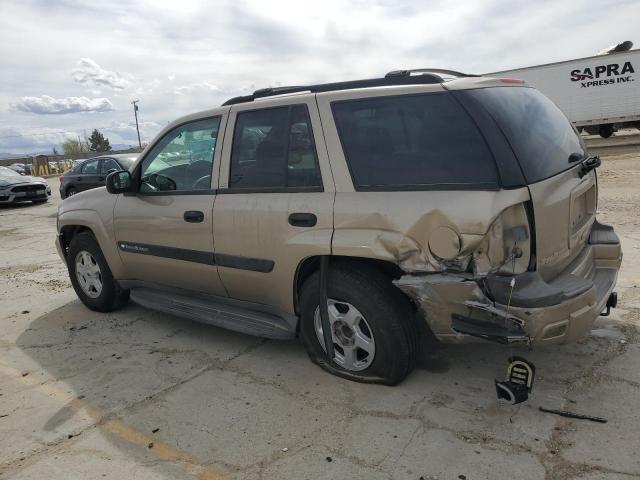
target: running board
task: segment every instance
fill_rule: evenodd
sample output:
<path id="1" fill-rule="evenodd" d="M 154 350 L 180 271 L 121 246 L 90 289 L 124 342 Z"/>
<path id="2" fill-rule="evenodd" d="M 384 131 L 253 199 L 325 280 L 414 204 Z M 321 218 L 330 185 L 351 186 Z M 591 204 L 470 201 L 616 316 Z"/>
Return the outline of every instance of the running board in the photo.
<path id="1" fill-rule="evenodd" d="M 503 344 L 518 343 L 530 343 L 530 339 L 522 327 L 514 322 L 508 327 L 485 321 L 472 319 L 458 314 L 452 314 L 452 321 L 451 326 L 453 330 L 459 333 L 476 337 Z"/>
<path id="2" fill-rule="evenodd" d="M 131 288 L 130 296 L 133 301 L 144 307 L 166 313 L 250 335 L 272 339 L 290 339 L 295 337 L 295 318 L 285 318 L 274 313 L 266 312 L 244 307 L 242 302 L 231 299 L 194 295 L 179 293 L 144 287 Z"/>

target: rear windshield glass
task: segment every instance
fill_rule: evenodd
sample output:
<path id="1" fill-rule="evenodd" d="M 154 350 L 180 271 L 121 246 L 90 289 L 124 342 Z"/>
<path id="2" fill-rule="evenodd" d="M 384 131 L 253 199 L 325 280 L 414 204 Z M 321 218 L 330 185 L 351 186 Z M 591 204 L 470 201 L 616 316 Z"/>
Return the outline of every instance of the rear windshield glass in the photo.
<path id="1" fill-rule="evenodd" d="M 533 183 L 545 179 L 572 167 L 576 163 L 569 163 L 569 156 L 574 153 L 584 156 L 586 152 L 582 139 L 559 108 L 550 100 L 537 90 L 525 87 L 496 87 L 468 91 L 470 95 L 480 101 L 499 124 L 518 159 L 528 183 Z"/>
<path id="2" fill-rule="evenodd" d="M 362 190 L 417 189 L 427 189 L 435 186 L 471 188 L 497 188 L 498 179 L 494 161 L 483 138 L 470 118 L 456 100 L 447 93 L 425 94 L 381 97 L 335 102 L 332 107 L 339 134 L 356 189 Z"/>

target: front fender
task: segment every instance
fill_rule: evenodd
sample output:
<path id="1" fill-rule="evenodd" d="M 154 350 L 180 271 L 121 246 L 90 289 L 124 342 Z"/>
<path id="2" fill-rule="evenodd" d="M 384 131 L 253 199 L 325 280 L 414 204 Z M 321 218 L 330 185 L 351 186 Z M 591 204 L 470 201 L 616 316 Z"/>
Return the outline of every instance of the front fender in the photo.
<path id="1" fill-rule="evenodd" d="M 115 278 L 124 278 L 125 269 L 118 253 L 115 241 L 113 214 L 116 199 L 115 195 L 108 194 L 104 188 L 98 188 L 75 195 L 64 200 L 59 206 L 57 222 L 58 234 L 64 227 L 71 226 L 85 227 L 92 231 Z"/>

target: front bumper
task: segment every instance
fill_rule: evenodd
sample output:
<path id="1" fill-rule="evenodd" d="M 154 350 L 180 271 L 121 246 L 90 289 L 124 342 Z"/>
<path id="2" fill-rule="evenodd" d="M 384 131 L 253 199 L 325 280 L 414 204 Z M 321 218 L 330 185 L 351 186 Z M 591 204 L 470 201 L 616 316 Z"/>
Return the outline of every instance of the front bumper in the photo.
<path id="1" fill-rule="evenodd" d="M 464 329 L 458 327 L 466 321 L 475 328 L 475 333 L 484 326 L 495 333 L 497 327 L 503 328 L 504 342 L 525 340 L 535 344 L 553 344 L 576 340 L 586 335 L 596 319 L 604 309 L 615 285 L 622 258 L 622 253 L 619 240 L 612 228 L 595 222 L 588 242 L 579 254 L 563 272 L 552 280 L 544 281 L 534 272 L 505 277 L 491 276 L 480 279 L 466 273 L 443 273 L 427 275 L 405 275 L 395 282 L 397 286 L 417 302 L 420 306 L 426 321 L 435 335 L 443 342 L 466 342 L 475 338 L 461 333 Z M 514 292 L 509 292 L 511 278 L 515 278 Z M 513 331 L 519 331 L 523 335 L 515 335 Z M 510 296 L 512 301 L 507 309 Z"/>
<path id="2" fill-rule="evenodd" d="M 51 188 L 47 186 L 40 189 L 29 192 L 25 191 L 15 192 L 10 189 L 0 190 L 0 204 L 8 204 L 16 202 L 26 201 L 41 200 L 47 199 L 51 194 Z"/>

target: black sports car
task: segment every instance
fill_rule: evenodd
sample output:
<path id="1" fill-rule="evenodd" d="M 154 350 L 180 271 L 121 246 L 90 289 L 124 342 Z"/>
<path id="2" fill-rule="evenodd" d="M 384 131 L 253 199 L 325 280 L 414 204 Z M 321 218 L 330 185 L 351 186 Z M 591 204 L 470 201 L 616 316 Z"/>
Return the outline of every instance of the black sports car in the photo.
<path id="1" fill-rule="evenodd" d="M 51 194 L 51 190 L 44 178 L 38 177 L 32 177 L 27 175 L 23 175 L 7 167 L 0 166 L 0 204 L 7 204 L 24 201 L 31 201 L 35 203 L 46 202 Z"/>

